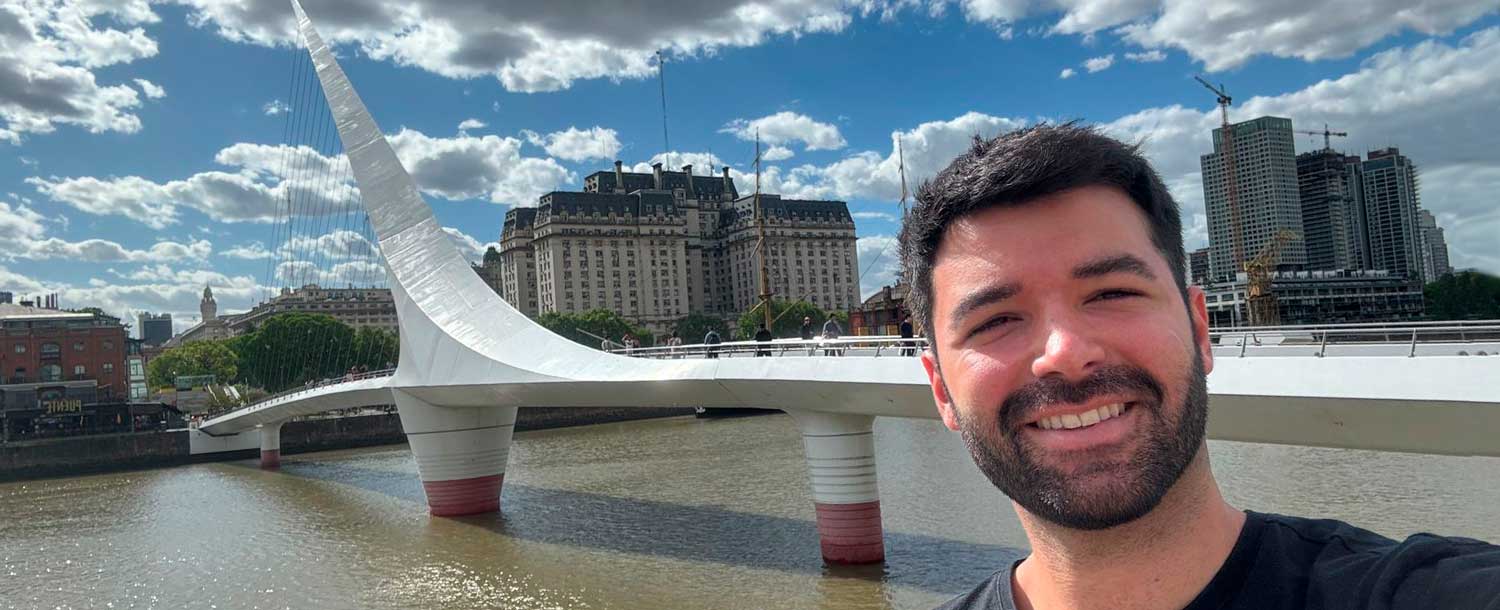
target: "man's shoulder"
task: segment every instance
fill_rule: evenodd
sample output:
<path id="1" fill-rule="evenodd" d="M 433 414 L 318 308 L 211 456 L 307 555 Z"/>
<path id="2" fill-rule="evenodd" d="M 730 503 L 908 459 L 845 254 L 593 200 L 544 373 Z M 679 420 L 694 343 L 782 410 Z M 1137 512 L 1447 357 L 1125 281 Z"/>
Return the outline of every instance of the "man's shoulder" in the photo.
<path id="1" fill-rule="evenodd" d="M 1332 608 L 1484 607 L 1500 598 L 1500 547 L 1478 540 L 1425 533 L 1413 534 L 1399 541 L 1342 521 L 1253 513 L 1249 516 L 1263 521 L 1256 570 L 1262 578 L 1276 582 L 1246 583 L 1255 588 L 1305 587 L 1306 601 L 1320 600 Z M 1431 605 L 1434 600 L 1445 600 L 1445 604 Z M 1475 607 L 1476 596 L 1483 601 Z"/>
<path id="2" fill-rule="evenodd" d="M 1011 579 L 1015 562 L 1007 562 L 1004 567 L 994 573 L 969 591 L 940 605 L 934 610 L 1015 610 L 1014 597 L 1011 588 Z"/>

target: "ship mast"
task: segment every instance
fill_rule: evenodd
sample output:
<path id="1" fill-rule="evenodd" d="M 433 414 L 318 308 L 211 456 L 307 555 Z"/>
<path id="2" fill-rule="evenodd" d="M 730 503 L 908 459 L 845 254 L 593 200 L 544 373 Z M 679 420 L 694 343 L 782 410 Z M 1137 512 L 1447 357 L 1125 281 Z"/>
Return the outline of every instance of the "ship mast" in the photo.
<path id="1" fill-rule="evenodd" d="M 772 323 L 771 302 L 772 293 L 770 287 L 766 257 L 766 241 L 763 212 L 760 199 L 761 155 L 758 128 L 756 134 L 756 143 L 755 165 L 756 177 L 753 201 L 758 237 L 756 249 L 759 268 L 760 290 L 760 305 L 762 309 L 765 328 L 770 331 Z"/>

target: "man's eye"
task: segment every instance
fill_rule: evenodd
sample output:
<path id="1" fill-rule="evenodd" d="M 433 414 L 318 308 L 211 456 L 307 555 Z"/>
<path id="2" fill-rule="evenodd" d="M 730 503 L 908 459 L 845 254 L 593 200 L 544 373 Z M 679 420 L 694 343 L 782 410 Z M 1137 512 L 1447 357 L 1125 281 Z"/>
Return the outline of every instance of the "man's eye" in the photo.
<path id="1" fill-rule="evenodd" d="M 1007 324 L 1016 320 L 1016 318 L 1009 316 L 998 316 L 988 320 L 977 326 L 970 333 L 971 336 L 976 335 L 994 329 L 999 328 Z"/>
<path id="2" fill-rule="evenodd" d="M 1108 290 L 1098 293 L 1093 300 L 1113 300 L 1141 295 L 1137 291 L 1117 289 L 1114 290 Z"/>

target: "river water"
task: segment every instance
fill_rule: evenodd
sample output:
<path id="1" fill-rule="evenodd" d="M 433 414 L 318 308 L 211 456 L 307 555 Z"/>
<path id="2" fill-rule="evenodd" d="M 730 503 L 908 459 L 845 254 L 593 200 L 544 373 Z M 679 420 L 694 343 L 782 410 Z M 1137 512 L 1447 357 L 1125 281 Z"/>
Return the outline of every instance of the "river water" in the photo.
<path id="1" fill-rule="evenodd" d="M 928 608 L 961 592 L 1022 551 L 1027 543 L 1009 504 L 972 465 L 958 438 L 935 421 L 880 418 L 875 429 L 888 562 L 878 566 L 826 567 L 821 563 L 800 438 L 790 417 L 778 415 L 716 420 L 679 418 L 516 434 L 502 498 L 502 514 L 457 518 L 428 517 L 412 456 L 405 445 L 284 457 L 280 472 L 262 472 L 253 461 L 214 463 L 148 471 L 0 484 L 0 608 L 208 608 L 213 609 L 334 608 L 621 608 Z M 1209 448 L 1219 483 L 1232 504 L 1257 510 L 1344 519 L 1393 537 L 1423 531 L 1500 541 L 1500 459 L 1416 455 L 1212 441 Z"/>

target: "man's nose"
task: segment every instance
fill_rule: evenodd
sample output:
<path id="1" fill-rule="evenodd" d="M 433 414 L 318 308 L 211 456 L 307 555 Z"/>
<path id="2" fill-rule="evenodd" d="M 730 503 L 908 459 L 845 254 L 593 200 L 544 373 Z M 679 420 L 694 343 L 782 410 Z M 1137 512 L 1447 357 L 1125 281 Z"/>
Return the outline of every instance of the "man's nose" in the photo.
<path id="1" fill-rule="evenodd" d="M 1093 328 L 1069 316 L 1055 316 L 1048 319 L 1043 328 L 1044 337 L 1041 352 L 1032 362 L 1032 375 L 1039 379 L 1049 375 L 1057 375 L 1069 380 L 1081 380 L 1089 374 L 1093 368 L 1103 363 L 1106 351 L 1094 335 Z"/>

